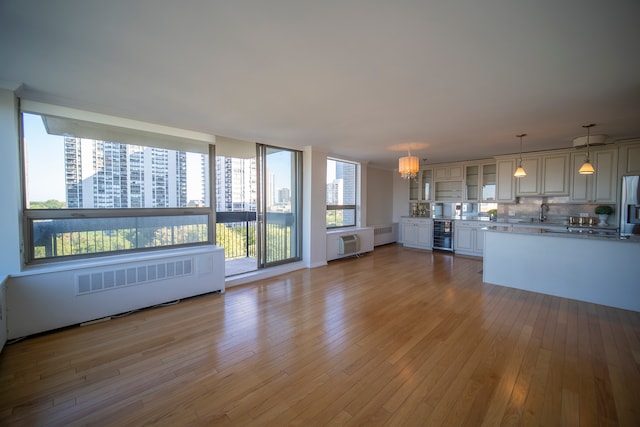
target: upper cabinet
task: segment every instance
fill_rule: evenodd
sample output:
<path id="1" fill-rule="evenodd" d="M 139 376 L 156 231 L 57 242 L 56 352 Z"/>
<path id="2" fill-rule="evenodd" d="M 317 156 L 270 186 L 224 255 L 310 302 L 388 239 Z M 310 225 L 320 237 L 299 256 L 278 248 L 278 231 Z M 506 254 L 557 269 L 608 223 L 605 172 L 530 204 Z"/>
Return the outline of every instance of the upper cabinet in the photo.
<path id="1" fill-rule="evenodd" d="M 439 166 L 435 167 L 435 181 L 452 180 L 462 180 L 463 176 L 463 164 L 457 164 L 455 165 L 447 165 Z"/>
<path id="2" fill-rule="evenodd" d="M 470 164 L 465 166 L 465 191 L 464 200 L 468 202 L 495 202 L 496 198 L 496 163 L 488 164 Z"/>
<path id="3" fill-rule="evenodd" d="M 515 201 L 515 188 L 513 175 L 516 168 L 516 162 L 515 158 L 499 158 L 496 162 L 496 202 L 511 203 Z"/>
<path id="4" fill-rule="evenodd" d="M 416 178 L 409 180 L 409 202 L 426 201 L 433 201 L 433 169 L 429 168 L 427 169 L 422 169 Z"/>
<path id="5" fill-rule="evenodd" d="M 596 171 L 593 175 L 582 175 L 577 172 L 585 160 L 585 152 L 575 152 L 571 154 L 571 173 L 572 173 L 570 198 L 572 202 L 581 203 L 604 203 L 615 204 L 617 201 L 617 181 L 618 152 L 617 148 L 604 148 L 602 149 L 592 150 L 590 154 L 590 159 Z"/>
<path id="6" fill-rule="evenodd" d="M 552 154 L 522 157 L 522 165 L 528 175 L 524 177 L 516 179 L 516 196 L 565 196 L 569 195 L 569 165 L 570 157 L 569 153 Z"/>
<path id="7" fill-rule="evenodd" d="M 620 143 L 620 153 L 619 157 L 620 161 L 619 165 L 620 175 L 640 175 L 640 140 L 631 140 L 626 142 Z"/>

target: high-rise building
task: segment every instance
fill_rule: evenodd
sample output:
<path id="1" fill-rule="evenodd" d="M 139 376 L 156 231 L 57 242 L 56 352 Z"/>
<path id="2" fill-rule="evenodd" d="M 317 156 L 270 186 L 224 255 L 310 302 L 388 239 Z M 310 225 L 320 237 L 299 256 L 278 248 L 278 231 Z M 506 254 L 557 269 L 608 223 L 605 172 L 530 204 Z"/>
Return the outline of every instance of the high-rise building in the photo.
<path id="1" fill-rule="evenodd" d="M 257 179 L 256 162 L 255 158 L 246 159 L 216 156 L 216 210 L 220 212 L 241 211 L 256 211 L 257 207 Z"/>
<path id="2" fill-rule="evenodd" d="M 178 151 L 82 138 L 65 137 L 65 172 L 67 207 L 72 208 L 98 208 L 183 207 L 187 205 L 187 194 L 186 153 Z"/>

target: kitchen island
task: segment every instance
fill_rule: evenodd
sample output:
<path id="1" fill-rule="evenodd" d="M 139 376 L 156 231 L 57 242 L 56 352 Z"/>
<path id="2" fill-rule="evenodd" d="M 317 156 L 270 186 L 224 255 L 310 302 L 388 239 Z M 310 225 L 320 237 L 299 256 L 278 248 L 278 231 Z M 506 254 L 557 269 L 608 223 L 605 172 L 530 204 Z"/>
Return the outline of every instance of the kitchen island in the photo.
<path id="1" fill-rule="evenodd" d="M 497 225 L 485 227 L 484 257 L 483 264 L 483 281 L 489 283 L 636 311 L 640 311 L 640 239 L 636 236 L 621 238 L 617 236 L 602 236 L 583 233 L 556 232 L 543 228 L 533 228 L 521 229 Z"/>

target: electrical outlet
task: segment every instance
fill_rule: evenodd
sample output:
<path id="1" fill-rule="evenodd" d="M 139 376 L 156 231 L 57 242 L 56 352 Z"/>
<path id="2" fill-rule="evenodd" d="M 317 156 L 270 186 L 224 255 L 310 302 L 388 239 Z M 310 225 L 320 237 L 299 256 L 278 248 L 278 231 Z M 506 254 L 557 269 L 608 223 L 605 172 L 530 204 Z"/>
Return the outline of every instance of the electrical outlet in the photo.
<path id="1" fill-rule="evenodd" d="M 584 213 L 580 213 L 580 217 L 588 218 L 589 217 L 589 213 L 582 212 Z"/>
<path id="2" fill-rule="evenodd" d="M 515 216 L 515 211 L 513 210 L 509 210 L 508 212 L 508 216 Z"/>

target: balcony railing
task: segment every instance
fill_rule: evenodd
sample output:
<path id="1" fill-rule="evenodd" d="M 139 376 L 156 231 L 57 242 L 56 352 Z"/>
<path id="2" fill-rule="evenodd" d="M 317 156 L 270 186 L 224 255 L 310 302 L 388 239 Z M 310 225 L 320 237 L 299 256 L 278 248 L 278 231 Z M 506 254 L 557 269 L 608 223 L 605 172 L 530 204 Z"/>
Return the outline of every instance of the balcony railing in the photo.
<path id="1" fill-rule="evenodd" d="M 98 217 L 48 218 L 30 218 L 31 228 L 32 250 L 31 261 L 41 261 L 63 257 L 94 256 L 103 253 L 115 253 L 142 249 L 206 243 L 208 234 L 208 215 L 188 215 L 136 217 Z M 216 217 L 216 244 L 224 248 L 226 260 L 257 257 L 256 212 L 243 211 L 239 212 L 217 212 Z M 296 247 L 292 252 L 294 216 L 290 213 L 267 213 L 266 236 L 267 262 L 285 260 L 297 255 Z"/>
<path id="2" fill-rule="evenodd" d="M 217 212 L 216 217 L 216 244 L 225 248 L 225 259 L 229 260 L 246 257 L 253 258 L 257 257 L 256 212 L 250 211 L 239 211 L 235 212 Z M 292 237 L 294 222 L 294 215 L 289 212 L 266 213 L 266 232 L 267 262 L 289 259 L 293 256 L 292 247 Z"/>

